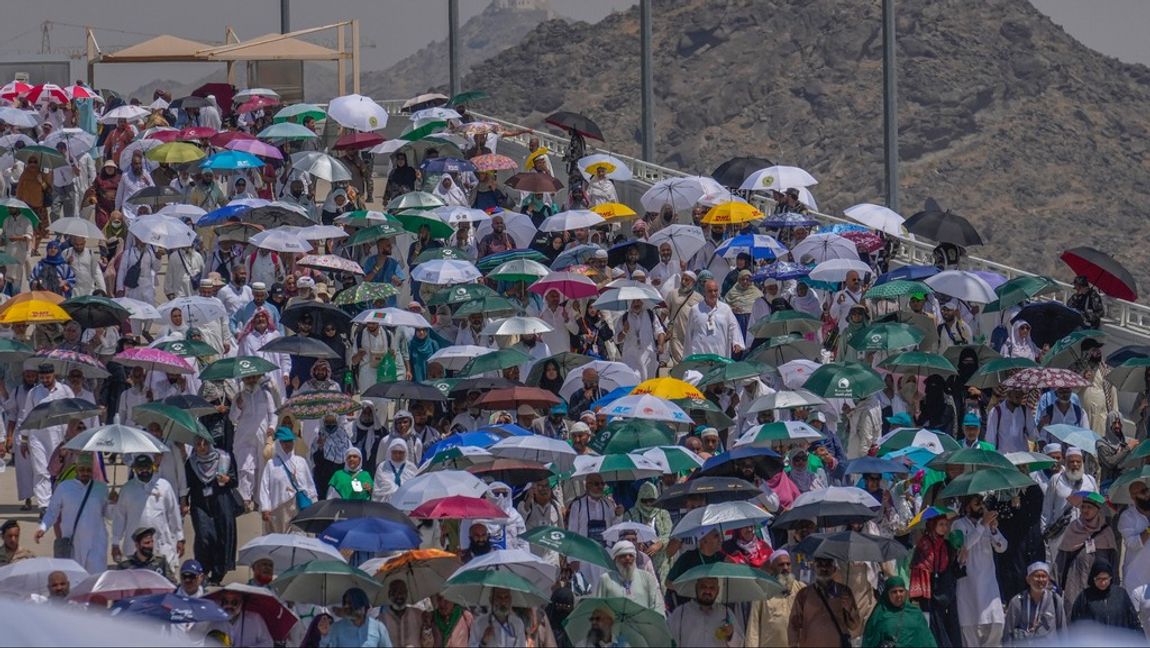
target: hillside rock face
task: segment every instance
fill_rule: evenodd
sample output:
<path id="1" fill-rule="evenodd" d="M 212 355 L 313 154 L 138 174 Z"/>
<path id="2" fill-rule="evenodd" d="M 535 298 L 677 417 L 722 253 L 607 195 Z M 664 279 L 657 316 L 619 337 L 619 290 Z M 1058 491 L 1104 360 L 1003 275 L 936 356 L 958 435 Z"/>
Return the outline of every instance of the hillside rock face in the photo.
<path id="1" fill-rule="evenodd" d="M 1124 262 L 1150 291 L 1150 266 L 1140 263 L 1138 248 L 1150 241 L 1150 225 L 1143 212 L 1150 199 L 1150 111 L 1150 68 L 1125 64 L 1084 47 L 1024 0 L 899 0 L 897 4 L 899 109 L 903 215 L 917 212 L 928 195 L 976 223 L 989 245 L 971 252 L 1025 269 L 1070 277 L 1057 255 L 1074 245 L 1094 245 Z M 836 213 L 857 202 L 883 202 L 881 3 L 832 0 L 661 0 L 655 4 L 654 36 L 657 163 L 705 174 L 733 155 L 757 155 L 810 170 L 821 182 L 813 189 L 823 211 Z M 465 77 L 464 87 L 486 89 L 493 97 L 477 109 L 534 126 L 559 107 L 588 114 L 603 128 L 609 149 L 638 155 L 640 106 L 638 9 L 612 15 L 595 25 L 548 21 Z"/>

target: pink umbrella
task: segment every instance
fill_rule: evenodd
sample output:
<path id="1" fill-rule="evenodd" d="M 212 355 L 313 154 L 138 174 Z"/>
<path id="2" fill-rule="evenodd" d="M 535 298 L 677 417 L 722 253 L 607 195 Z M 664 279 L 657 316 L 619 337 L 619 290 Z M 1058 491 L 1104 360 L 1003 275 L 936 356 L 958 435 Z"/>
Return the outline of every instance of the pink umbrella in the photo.
<path id="1" fill-rule="evenodd" d="M 248 113 L 257 111 L 267 107 L 280 105 L 280 101 L 273 97 L 257 95 L 239 106 L 236 110 L 237 113 Z"/>
<path id="2" fill-rule="evenodd" d="M 186 128 L 180 131 L 180 140 L 197 140 L 210 138 L 217 134 L 217 131 L 213 128 L 200 126 Z"/>
<path id="3" fill-rule="evenodd" d="M 860 253 L 870 254 L 883 248 L 885 244 L 880 236 L 874 232 L 868 231 L 850 231 L 842 234 L 843 237 L 853 242 Z"/>
<path id="4" fill-rule="evenodd" d="M 24 96 L 30 103 L 35 104 L 42 102 L 65 104 L 69 103 L 69 98 L 65 90 L 61 87 L 55 84 L 49 83 L 33 86 Z"/>
<path id="5" fill-rule="evenodd" d="M 598 297 L 598 288 L 594 281 L 584 275 L 572 272 L 553 272 L 530 286 L 529 290 L 540 295 L 544 295 L 551 290 L 555 290 L 568 299 L 578 299 Z"/>
<path id="6" fill-rule="evenodd" d="M 171 130 L 156 130 L 148 135 L 148 139 L 154 139 L 166 143 L 177 141 L 180 136 L 180 131 L 173 129 Z"/>
<path id="7" fill-rule="evenodd" d="M 228 149 L 245 152 L 258 156 L 283 160 L 283 153 L 276 147 L 261 141 L 254 139 L 240 139 L 236 138 L 228 142 L 224 147 Z"/>
<path id="8" fill-rule="evenodd" d="M 519 164 L 513 159 L 499 154 L 485 154 L 469 159 L 478 171 L 516 170 Z"/>
<path id="9" fill-rule="evenodd" d="M 109 570 L 90 576 L 71 589 L 69 599 L 73 601 L 92 604 L 101 607 L 124 598 L 171 592 L 174 588 L 172 583 L 163 576 L 153 571 L 145 569 L 129 569 L 127 570 Z"/>
<path id="10" fill-rule="evenodd" d="M 125 366 L 134 367 L 138 366 L 150 371 L 159 371 L 164 373 L 191 374 L 195 371 L 184 359 L 171 353 L 148 347 L 134 347 L 126 350 L 114 356 L 113 360 Z"/>
<path id="11" fill-rule="evenodd" d="M 257 138 L 247 133 L 240 131 L 221 131 L 211 137 L 209 141 L 212 145 L 220 148 L 224 148 L 231 142 L 237 140 L 253 140 Z"/>

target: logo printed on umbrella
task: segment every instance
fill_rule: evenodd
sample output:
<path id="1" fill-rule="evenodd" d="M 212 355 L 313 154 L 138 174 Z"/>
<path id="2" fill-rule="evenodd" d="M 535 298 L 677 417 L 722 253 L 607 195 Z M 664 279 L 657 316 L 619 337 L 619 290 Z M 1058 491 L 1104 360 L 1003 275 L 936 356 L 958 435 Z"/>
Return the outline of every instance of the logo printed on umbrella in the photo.
<path id="1" fill-rule="evenodd" d="M 250 369 L 252 366 L 251 362 L 247 360 L 243 360 L 239 363 L 242 370 L 243 369 Z"/>
<path id="2" fill-rule="evenodd" d="M 870 336 L 870 342 L 873 344 L 877 344 L 881 342 L 881 334 L 877 333 L 875 333 Z"/>
<path id="3" fill-rule="evenodd" d="M 774 176 L 766 175 L 761 178 L 761 182 L 763 186 L 769 186 L 774 183 L 775 180 Z"/>
<path id="4" fill-rule="evenodd" d="M 378 118 L 374 115 L 369 117 L 368 121 L 369 125 L 373 128 L 376 128 L 378 125 Z"/>
<path id="5" fill-rule="evenodd" d="M 640 413 L 643 414 L 647 415 L 654 414 L 655 410 L 651 407 L 649 406 L 645 406 L 641 411 Z"/>
<path id="6" fill-rule="evenodd" d="M 839 379 L 837 384 L 837 388 L 841 390 L 849 390 L 850 386 L 850 380 L 844 377 Z"/>

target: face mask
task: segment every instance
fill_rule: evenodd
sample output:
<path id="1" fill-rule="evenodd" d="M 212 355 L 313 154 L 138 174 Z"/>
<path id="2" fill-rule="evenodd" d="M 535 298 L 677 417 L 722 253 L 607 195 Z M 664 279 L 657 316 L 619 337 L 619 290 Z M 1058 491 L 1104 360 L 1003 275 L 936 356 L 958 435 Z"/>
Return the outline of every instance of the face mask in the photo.
<path id="1" fill-rule="evenodd" d="M 269 583 L 274 579 L 271 575 L 261 574 L 254 575 L 254 580 L 261 585 L 265 585 Z"/>

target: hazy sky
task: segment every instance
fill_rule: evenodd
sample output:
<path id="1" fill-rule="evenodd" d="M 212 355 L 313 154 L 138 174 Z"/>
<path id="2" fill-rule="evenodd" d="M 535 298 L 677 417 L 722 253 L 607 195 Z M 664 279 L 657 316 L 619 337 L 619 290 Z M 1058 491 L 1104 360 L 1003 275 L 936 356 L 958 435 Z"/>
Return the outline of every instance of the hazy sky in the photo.
<path id="1" fill-rule="evenodd" d="M 52 48 L 81 51 L 84 45 L 83 24 L 98 28 L 95 33 L 102 50 L 111 52 L 163 32 L 195 40 L 222 42 L 226 25 L 231 25 L 243 40 L 279 30 L 279 0 L 40 0 L 20 3 L 19 11 L 8 11 L 0 28 L 0 58 L 12 59 L 22 53 L 40 53 L 42 21 L 59 21 L 50 31 Z M 446 0 L 338 0 L 330 2 L 291 0 L 292 28 L 301 29 L 353 17 L 360 19 L 363 70 L 382 69 L 427 44 L 446 37 Z M 1030 0 L 1087 46 L 1127 61 L 1150 64 L 1150 47 L 1142 34 L 1150 21 L 1150 0 Z M 96 85 L 128 92 L 155 78 L 170 78 L 183 82 L 193 81 L 221 67 L 207 64 L 168 64 L 160 65 L 105 65 L 96 67 Z M 633 5 L 633 0 L 552 0 L 552 5 L 561 16 L 595 22 L 613 10 Z M 462 22 L 482 10 L 489 0 L 460 0 Z"/>

